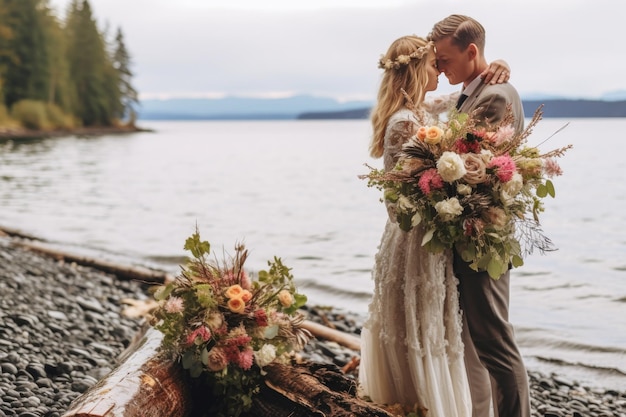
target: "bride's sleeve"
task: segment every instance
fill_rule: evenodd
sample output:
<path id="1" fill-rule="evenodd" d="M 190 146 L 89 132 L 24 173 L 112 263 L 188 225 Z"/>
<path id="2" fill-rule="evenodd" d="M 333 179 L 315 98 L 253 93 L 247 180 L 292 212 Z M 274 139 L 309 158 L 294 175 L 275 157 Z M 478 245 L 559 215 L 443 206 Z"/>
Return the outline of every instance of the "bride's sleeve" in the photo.
<path id="1" fill-rule="evenodd" d="M 411 118 L 407 118 L 393 123 L 387 129 L 384 140 L 384 148 L 383 159 L 385 172 L 394 169 L 398 161 L 402 146 L 415 132 L 417 121 Z M 386 206 L 389 218 L 392 222 L 397 222 L 395 203 L 385 201 Z"/>
<path id="2" fill-rule="evenodd" d="M 384 140 L 384 148 L 383 159 L 385 172 L 394 168 L 398 161 L 400 153 L 402 149 L 402 145 L 415 133 L 416 127 L 415 121 L 408 118 L 403 120 L 397 121 L 389 126 L 387 129 Z"/>
<path id="3" fill-rule="evenodd" d="M 427 98 L 423 103 L 424 109 L 429 113 L 436 116 L 449 111 L 456 103 L 460 95 L 459 91 L 450 94 Z"/>

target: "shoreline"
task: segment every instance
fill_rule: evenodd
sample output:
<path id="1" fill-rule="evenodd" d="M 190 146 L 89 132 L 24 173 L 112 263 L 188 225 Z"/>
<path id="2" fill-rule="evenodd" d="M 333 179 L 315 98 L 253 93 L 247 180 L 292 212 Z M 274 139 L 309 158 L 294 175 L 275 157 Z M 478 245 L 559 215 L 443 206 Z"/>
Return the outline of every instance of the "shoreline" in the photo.
<path id="1" fill-rule="evenodd" d="M 149 299 L 147 284 L 134 280 L 125 280 L 96 268 L 38 253 L 19 246 L 20 239 L 30 239 L 30 236 L 12 236 L 8 233 L 0 236 L 0 284 L 3 294 L 0 305 L 0 416 L 35 416 L 60 417 L 77 397 L 94 385 L 117 365 L 118 358 L 144 324 L 141 319 L 132 319 L 122 315 L 125 299 Z M 536 371 L 529 371 L 532 400 L 532 416 L 556 417 L 605 416 L 626 416 L 626 392 L 608 389 L 589 389 L 558 375 L 546 375 Z M 358 352 L 328 341 L 313 339 L 299 355 L 316 362 L 345 366 L 358 356 Z M 363 317 L 333 308 L 307 307 L 305 311 L 310 320 L 332 327 L 349 334 L 360 335 Z M 347 378 L 357 378 L 357 368 L 346 373 Z"/>
<path id="2" fill-rule="evenodd" d="M 63 129 L 46 131 L 21 128 L 14 128 L 0 127 L 0 139 L 25 139 L 48 138 L 71 136 L 98 136 L 112 134 L 123 134 L 143 132 L 153 132 L 153 129 L 142 128 L 135 126 L 105 126 L 101 127 L 84 127 L 72 129 Z"/>

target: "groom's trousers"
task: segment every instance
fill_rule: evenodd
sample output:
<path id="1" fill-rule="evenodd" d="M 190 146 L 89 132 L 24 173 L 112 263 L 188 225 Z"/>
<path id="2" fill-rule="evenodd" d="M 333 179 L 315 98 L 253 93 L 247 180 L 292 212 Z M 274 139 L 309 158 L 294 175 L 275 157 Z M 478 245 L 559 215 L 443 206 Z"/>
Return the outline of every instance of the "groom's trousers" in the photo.
<path id="1" fill-rule="evenodd" d="M 530 405 L 528 375 L 514 337 L 513 327 L 509 322 L 509 283 L 510 275 L 508 271 L 497 280 L 491 279 L 486 272 L 475 272 L 459 259 L 455 259 L 455 272 L 459 282 L 460 303 L 463 314 L 463 339 L 465 346 L 465 361 L 469 379 L 473 410 L 473 417 L 488 417 L 492 398 L 496 417 L 530 417 Z"/>

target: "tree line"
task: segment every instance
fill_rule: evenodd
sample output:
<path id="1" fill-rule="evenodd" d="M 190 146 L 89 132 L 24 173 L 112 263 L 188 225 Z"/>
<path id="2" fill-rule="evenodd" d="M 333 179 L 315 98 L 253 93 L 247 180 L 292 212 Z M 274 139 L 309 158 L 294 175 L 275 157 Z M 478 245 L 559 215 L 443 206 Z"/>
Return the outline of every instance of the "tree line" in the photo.
<path id="1" fill-rule="evenodd" d="M 44 130 L 67 129 L 79 127 L 133 125 L 135 117 L 135 107 L 138 103 L 138 95 L 132 84 L 131 58 L 120 27 L 112 34 L 98 27 L 88 0 L 72 0 L 62 18 L 50 6 L 48 0 L 0 0 L 0 127 L 19 127 Z"/>

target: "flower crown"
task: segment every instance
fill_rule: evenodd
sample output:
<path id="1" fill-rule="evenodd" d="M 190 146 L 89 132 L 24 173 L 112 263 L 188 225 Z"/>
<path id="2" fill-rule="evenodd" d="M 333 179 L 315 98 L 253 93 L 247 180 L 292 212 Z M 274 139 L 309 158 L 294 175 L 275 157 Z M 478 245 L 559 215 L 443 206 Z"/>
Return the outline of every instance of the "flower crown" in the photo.
<path id="1" fill-rule="evenodd" d="M 408 64 L 413 59 L 420 59 L 424 57 L 434 45 L 432 41 L 421 47 L 420 47 L 415 51 L 410 54 L 406 55 L 400 55 L 393 60 L 389 59 L 385 59 L 383 54 L 378 62 L 378 68 L 386 70 L 393 69 L 397 69 L 403 66 Z"/>

